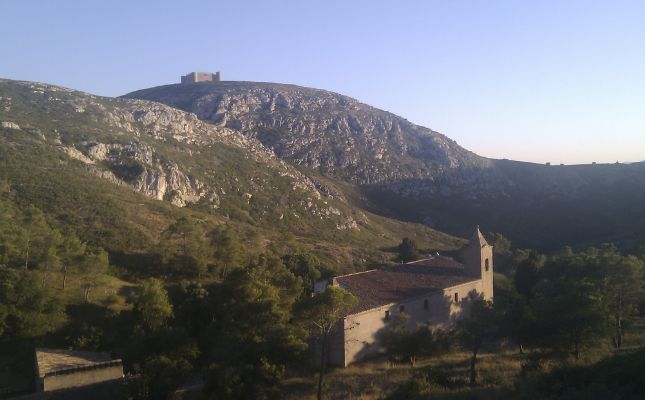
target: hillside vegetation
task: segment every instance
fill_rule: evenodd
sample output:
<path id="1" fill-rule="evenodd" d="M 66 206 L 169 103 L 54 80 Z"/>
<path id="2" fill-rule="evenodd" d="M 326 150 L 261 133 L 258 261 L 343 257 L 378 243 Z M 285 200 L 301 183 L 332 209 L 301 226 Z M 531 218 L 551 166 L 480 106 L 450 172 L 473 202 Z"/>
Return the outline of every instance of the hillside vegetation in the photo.
<path id="1" fill-rule="evenodd" d="M 136 399 L 200 398 L 216 399 L 342 398 L 387 399 L 464 399 L 531 398 L 580 399 L 599 394 L 615 400 L 638 398 L 643 382 L 633 371 L 641 369 L 645 311 L 645 240 L 638 228 L 643 221 L 641 165 L 561 167 L 482 159 L 443 136 L 337 94 L 277 84 L 230 83 L 160 87 L 137 93 L 138 97 L 162 95 L 195 114 L 157 102 L 139 99 L 100 97 L 46 84 L 0 80 L 0 398 L 34 391 L 33 348 L 42 347 L 103 351 L 123 360 L 126 379 L 115 384 L 113 398 Z M 466 241 L 428 227 L 437 224 L 458 231 L 479 221 L 512 233 L 511 240 L 497 231 L 486 238 L 494 246 L 495 303 L 471 297 L 469 312 L 444 331 L 424 325 L 408 331 L 403 309 L 383 328 L 381 355 L 345 369 L 328 371 L 318 355 L 323 353 L 338 320 L 356 305 L 356 296 L 338 287 L 313 294 L 313 283 L 342 273 L 391 266 L 433 250 L 454 256 Z M 539 248 L 559 247 L 549 252 L 526 248 L 528 242 Z M 611 239 L 618 244 L 583 245 Z"/>
<path id="2" fill-rule="evenodd" d="M 420 223 L 461 236 L 466 235 L 475 221 L 487 230 L 502 233 L 523 246 L 556 249 L 563 245 L 596 245 L 608 240 L 620 243 L 626 248 L 634 244 L 633 237 L 645 227 L 645 209 L 639 205 L 645 200 L 645 163 L 571 166 L 543 165 L 505 160 L 488 159 L 472 153 L 444 135 L 348 97 L 323 90 L 273 83 L 243 82 L 214 82 L 210 83 L 167 85 L 136 91 L 124 97 L 152 100 L 193 113 L 202 120 L 214 125 L 235 130 L 250 138 L 254 138 L 275 151 L 277 156 L 294 165 L 352 185 L 363 195 L 351 198 L 355 205 L 389 217 Z"/>
<path id="3" fill-rule="evenodd" d="M 252 361 L 270 349 L 253 351 L 254 335 L 278 335 L 288 321 L 292 304 L 304 293 L 310 293 L 313 281 L 344 271 L 349 272 L 393 262 L 395 245 L 405 236 L 415 238 L 425 250 L 451 250 L 462 246 L 462 240 L 418 224 L 407 223 L 379 216 L 349 204 L 334 182 L 315 174 L 305 174 L 281 160 L 259 142 L 236 131 L 200 122 L 194 115 L 147 101 L 105 98 L 45 84 L 4 80 L 0 82 L 0 288 L 0 394 L 24 393 L 33 389 L 31 355 L 34 345 L 107 351 L 125 360 L 127 373 L 137 377 L 126 390 L 142 398 L 150 388 L 149 378 L 159 372 L 173 375 L 159 391 L 173 390 L 190 374 L 202 371 L 195 362 L 198 346 L 209 346 L 197 331 L 207 327 L 199 324 L 201 305 L 193 310 L 189 298 L 202 299 L 204 295 L 218 307 L 207 312 L 223 315 L 238 306 L 237 314 L 256 316 L 257 307 L 273 300 L 271 308 L 284 307 L 282 315 L 270 309 L 264 321 L 244 340 L 241 325 L 235 346 L 247 347 Z M 299 355 L 305 343 L 303 330 L 287 333 Z M 152 322 L 146 314 L 149 306 L 173 311 Z M 226 337 L 237 337 L 218 322 L 208 326 Z M 216 360 L 203 359 L 199 366 L 215 365 Z M 223 357 L 213 349 L 213 357 Z"/>
<path id="4" fill-rule="evenodd" d="M 18 129 L 1 127 L 0 144 L 0 175 L 6 195 L 21 207 L 35 206 L 56 222 L 76 231 L 85 241 L 100 245 L 113 252 L 153 252 L 162 232 L 181 216 L 191 216 L 208 230 L 219 224 L 228 224 L 235 228 L 251 254 L 272 245 L 280 247 L 291 241 L 291 246 L 307 248 L 344 269 L 350 270 L 366 263 L 387 261 L 389 257 L 382 250 L 394 246 L 402 236 L 414 237 L 427 248 L 449 249 L 460 245 L 458 240 L 424 227 L 379 217 L 347 203 L 334 186 L 321 179 L 307 176 L 280 160 L 260 143 L 231 130 L 203 123 L 190 114 L 157 104 L 140 101 L 103 98 L 52 86 L 26 82 L 2 81 L 0 85 L 0 120 L 13 123 Z"/>

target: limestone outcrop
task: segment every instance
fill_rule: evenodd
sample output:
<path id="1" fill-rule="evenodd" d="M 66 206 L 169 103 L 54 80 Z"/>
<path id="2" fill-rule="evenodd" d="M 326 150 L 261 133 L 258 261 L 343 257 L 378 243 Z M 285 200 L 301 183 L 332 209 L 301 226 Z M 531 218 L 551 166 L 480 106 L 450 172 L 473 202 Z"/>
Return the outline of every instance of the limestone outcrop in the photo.
<path id="1" fill-rule="evenodd" d="M 349 97 L 326 91 L 287 85 L 245 82 L 220 82 L 215 84 L 189 85 L 168 85 L 129 93 L 126 97 L 157 101 L 195 114 L 198 118 L 214 125 L 239 131 L 247 137 L 257 139 L 275 152 L 277 156 L 295 165 L 302 165 L 330 176 L 339 177 L 349 182 L 361 184 L 378 184 L 439 176 L 450 170 L 474 166 L 480 167 L 489 165 L 488 160 L 466 150 L 447 137 L 430 129 L 413 124 L 401 117 L 369 106 Z"/>
<path id="2" fill-rule="evenodd" d="M 332 221 L 330 225 L 343 229 L 354 229 L 359 227 L 340 222 L 348 218 L 343 208 L 331 203 L 345 200 L 340 193 L 329 185 L 310 178 L 301 171 L 276 156 L 273 150 L 254 137 L 224 126 L 217 126 L 201 120 L 194 114 L 159 103 L 142 100 L 105 98 L 41 83 L 0 80 L 0 121 L 4 121 L 6 110 L 20 117 L 24 111 L 25 119 L 15 122 L 2 122 L 2 127 L 8 129 L 21 129 L 27 136 L 50 145 L 64 153 L 69 162 L 80 162 L 85 171 L 113 183 L 129 187 L 151 198 L 169 202 L 178 207 L 198 205 L 216 209 L 228 204 L 227 213 L 240 208 L 259 219 L 302 218 Z M 27 118 L 38 107 L 39 119 Z"/>

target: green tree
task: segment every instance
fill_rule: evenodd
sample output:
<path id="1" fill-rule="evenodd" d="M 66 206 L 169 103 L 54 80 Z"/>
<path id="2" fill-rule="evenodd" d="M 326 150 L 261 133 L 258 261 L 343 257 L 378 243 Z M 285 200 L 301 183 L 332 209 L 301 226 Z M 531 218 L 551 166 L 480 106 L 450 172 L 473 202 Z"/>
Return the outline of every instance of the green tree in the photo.
<path id="1" fill-rule="evenodd" d="M 86 252 L 86 245 L 77 237 L 71 233 L 67 233 L 59 247 L 57 254 L 60 260 L 60 264 L 62 265 L 63 277 L 62 289 L 65 290 L 67 286 L 67 282 L 69 273 L 74 270 L 83 263 Z"/>
<path id="2" fill-rule="evenodd" d="M 211 242 L 214 249 L 214 256 L 217 261 L 222 267 L 222 274 L 225 276 L 231 268 L 239 265 L 242 261 L 242 247 L 238 236 L 234 229 L 227 225 L 214 229 L 210 234 Z"/>
<path id="3" fill-rule="evenodd" d="M 540 270 L 544 265 L 546 260 L 545 256 L 532 251 L 529 256 L 529 257 L 520 262 L 516 270 L 514 278 L 515 287 L 518 293 L 519 293 L 527 298 L 531 298 L 534 286 L 538 283 Z"/>
<path id="4" fill-rule="evenodd" d="M 51 250 L 60 243 L 60 235 L 48 224 L 44 215 L 38 208 L 31 206 L 22 211 L 8 201 L 0 199 L 0 264 L 16 267 L 20 265 L 25 269 L 30 269 L 35 266 L 40 266 L 46 259 Z"/>
<path id="5" fill-rule="evenodd" d="M 322 264 L 318 257 L 312 254 L 304 252 L 296 252 L 296 253 L 283 256 L 282 259 L 286 267 L 295 275 L 302 279 L 304 288 L 303 296 L 309 296 L 313 293 L 313 289 L 315 282 L 331 277 L 335 271 Z"/>
<path id="6" fill-rule="evenodd" d="M 195 366 L 198 362 L 200 353 L 194 333 L 187 330 L 183 325 L 184 319 L 176 319 L 177 309 L 170 303 L 168 293 L 160 281 L 151 278 L 144 281 L 136 287 L 133 294 L 128 300 L 133 310 L 122 310 L 114 322 L 115 329 L 120 328 L 117 333 L 121 337 L 115 341 L 122 344 L 120 351 L 128 369 L 135 374 L 127 383 L 126 388 L 129 398 L 152 399 L 165 399 L 187 380 L 190 374 L 196 370 Z"/>
<path id="7" fill-rule="evenodd" d="M 55 249 L 51 249 L 47 251 L 43 265 L 43 269 L 42 273 L 41 282 L 42 286 L 45 287 L 51 270 L 57 270 L 61 268 L 61 262 Z"/>
<path id="8" fill-rule="evenodd" d="M 495 277 L 495 301 L 493 305 L 497 312 L 500 318 L 500 334 L 514 341 L 519 349 L 520 353 L 524 353 L 524 346 L 531 343 L 531 339 L 533 335 L 534 318 L 532 309 L 526 296 L 519 293 L 511 282 L 502 275 L 502 277 Z"/>
<path id="9" fill-rule="evenodd" d="M 176 274 L 194 277 L 200 277 L 206 270 L 209 250 L 204 239 L 205 235 L 202 224 L 193 218 L 189 217 L 182 217 L 172 224 L 163 232 L 160 244 L 165 263 L 171 266 L 171 272 Z"/>
<path id="10" fill-rule="evenodd" d="M 147 358 L 143 364 L 140 373 L 141 384 L 144 388 L 141 398 L 161 399 L 167 399 L 169 395 L 175 391 L 180 385 L 184 383 L 193 370 L 192 364 L 195 360 L 196 354 L 189 354 L 188 357 L 171 354 L 155 354 Z"/>
<path id="11" fill-rule="evenodd" d="M 407 262 L 419 259 L 419 253 L 416 242 L 406 236 L 399 245 L 398 248 L 398 255 L 397 260 L 403 262 Z"/>
<path id="12" fill-rule="evenodd" d="M 167 324 L 153 331 L 148 330 L 134 329 L 125 340 L 128 344 L 124 358 L 127 362 L 128 366 L 135 374 L 129 381 L 126 389 L 130 398 L 145 399 L 167 399 L 181 384 L 185 383 L 190 374 L 195 370 L 193 366 L 197 363 L 199 352 L 195 342 L 181 327 L 173 325 L 170 319 Z"/>
<path id="13" fill-rule="evenodd" d="M 490 244 L 493 245 L 495 264 L 495 271 L 506 274 L 510 274 L 514 265 L 513 264 L 513 253 L 512 244 L 510 240 L 501 234 L 497 233 L 491 233 L 486 236 Z"/>
<path id="14" fill-rule="evenodd" d="M 52 242 L 52 237 L 54 234 L 48 223 L 46 222 L 44 214 L 35 206 L 31 205 L 25 210 L 23 224 L 24 228 L 23 249 L 24 267 L 26 271 L 30 265 L 42 263 L 49 248 L 57 244 Z"/>
<path id="15" fill-rule="evenodd" d="M 477 380 L 477 368 L 476 370 L 477 357 L 485 340 L 495 339 L 499 334 L 499 317 L 491 302 L 480 299 L 476 299 L 470 304 L 470 308 L 462 319 L 458 321 L 457 328 L 457 336 L 464 347 L 471 352 L 469 385 L 475 385 Z"/>
<path id="16" fill-rule="evenodd" d="M 182 326 L 192 337 L 197 337 L 206 329 L 213 319 L 213 304 L 210 304 L 212 297 L 209 292 L 209 289 L 198 282 L 182 281 L 172 300 L 174 310 L 175 322 L 178 326 Z"/>
<path id="17" fill-rule="evenodd" d="M 23 259 L 23 239 L 26 235 L 22 223 L 19 223 L 19 212 L 10 202 L 4 201 L 0 198 L 0 265 L 13 266 L 18 265 Z"/>
<path id="18" fill-rule="evenodd" d="M 320 347 L 320 362 L 317 395 L 318 400 L 322 400 L 322 390 L 327 360 L 327 351 L 330 338 L 334 331 L 341 328 L 338 323 L 340 318 L 344 316 L 351 308 L 357 304 L 357 298 L 350 293 L 338 287 L 328 286 L 325 290 L 309 298 L 305 298 L 300 305 L 300 319 L 304 321 L 310 328 L 312 333 Z"/>
<path id="19" fill-rule="evenodd" d="M 42 272 L 42 277 L 41 281 L 43 286 L 46 286 L 49 275 L 51 271 L 59 270 L 62 266 L 62 261 L 60 256 L 58 250 L 63 240 L 61 236 L 56 231 L 56 235 L 52 235 L 52 246 L 48 246 L 44 255 L 44 257 L 40 265 Z"/>
<path id="20" fill-rule="evenodd" d="M 614 332 L 613 339 L 614 346 L 618 348 L 622 347 L 625 325 L 625 321 L 628 316 L 637 312 L 638 308 L 645 297 L 645 279 L 644 262 L 633 256 L 623 258 L 620 263 L 616 264 L 608 271 L 605 286 L 607 294 L 608 306 L 609 311 L 612 316 Z"/>
<path id="21" fill-rule="evenodd" d="M 448 351 L 451 343 L 447 335 L 442 331 L 438 329 L 434 331 L 427 325 L 421 325 L 412 330 L 408 329 L 408 316 L 405 314 L 395 314 L 391 319 L 379 338 L 381 343 L 391 360 L 407 360 L 412 368 L 415 366 L 418 357 L 426 357 L 439 354 Z"/>
<path id="22" fill-rule="evenodd" d="M 22 271 L 6 267 L 0 265 L 0 335 L 4 338 L 30 338 L 39 337 L 60 327 L 65 320 L 65 316 L 63 304 L 59 300 L 55 299 L 47 289 L 42 287 L 33 273 L 28 271 Z"/>
<path id="23" fill-rule="evenodd" d="M 645 262 L 633 256 L 624 256 L 618 253 L 615 249 L 605 248 L 598 258 L 591 260 L 599 269 L 602 282 L 603 303 L 605 304 L 612 333 L 612 342 L 615 348 L 621 348 L 625 331 L 625 326 L 630 316 L 635 315 L 641 302 L 645 295 Z"/>
<path id="24" fill-rule="evenodd" d="M 589 277 L 584 265 L 577 259 L 566 262 L 561 261 L 553 262 L 545 266 L 544 277 L 535 289 L 536 294 L 532 302 L 532 306 L 535 316 L 535 325 L 532 329 L 536 343 L 543 348 L 549 349 L 556 355 L 563 356 L 571 354 L 578 360 L 583 350 L 596 344 L 606 333 L 606 316 L 600 288 L 597 281 Z"/>
<path id="25" fill-rule="evenodd" d="M 84 300 L 87 304 L 92 289 L 98 286 L 105 281 L 105 275 L 109 266 L 109 258 L 107 252 L 100 248 L 91 248 L 93 249 L 88 249 L 82 262 L 79 267 L 84 293 Z"/>
<path id="26" fill-rule="evenodd" d="M 211 324 L 204 330 L 202 345 L 207 362 L 205 394 L 208 398 L 227 399 L 249 398 L 260 399 L 276 398 L 278 391 L 279 383 L 285 372 L 287 365 L 300 357 L 306 347 L 304 330 L 292 323 L 292 307 L 302 291 L 301 280 L 290 272 L 278 257 L 269 254 L 260 256 L 244 268 L 236 268 L 226 275 L 223 282 L 209 290 L 210 298 L 205 303 L 210 309 Z"/>
<path id="27" fill-rule="evenodd" d="M 495 257 L 510 257 L 512 253 L 512 244 L 510 240 L 501 234 L 495 232 L 486 235 L 490 244 L 494 246 Z"/>
<path id="28" fill-rule="evenodd" d="M 169 301 L 168 294 L 161 281 L 153 278 L 149 278 L 136 287 L 133 294 L 128 300 L 132 306 L 138 321 L 141 326 L 150 331 L 153 331 L 163 327 L 172 316 L 172 306 Z"/>

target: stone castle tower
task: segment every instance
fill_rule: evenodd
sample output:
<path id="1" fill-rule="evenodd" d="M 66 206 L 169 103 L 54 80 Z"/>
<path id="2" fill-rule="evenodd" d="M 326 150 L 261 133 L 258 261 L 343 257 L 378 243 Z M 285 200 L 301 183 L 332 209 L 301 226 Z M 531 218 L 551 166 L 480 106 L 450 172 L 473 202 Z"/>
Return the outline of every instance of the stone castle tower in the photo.
<path id="1" fill-rule="evenodd" d="M 188 75 L 181 76 L 181 83 L 187 83 L 210 82 L 217 82 L 221 81 L 221 74 L 219 71 L 215 73 L 205 72 L 193 72 L 186 74 Z"/>
<path id="2" fill-rule="evenodd" d="M 481 279 L 482 283 L 481 293 L 483 294 L 485 300 L 492 300 L 493 296 L 493 247 L 486 240 L 480 231 L 479 226 L 477 226 L 472 236 L 468 245 L 464 251 L 464 259 L 465 273 L 470 276 Z"/>

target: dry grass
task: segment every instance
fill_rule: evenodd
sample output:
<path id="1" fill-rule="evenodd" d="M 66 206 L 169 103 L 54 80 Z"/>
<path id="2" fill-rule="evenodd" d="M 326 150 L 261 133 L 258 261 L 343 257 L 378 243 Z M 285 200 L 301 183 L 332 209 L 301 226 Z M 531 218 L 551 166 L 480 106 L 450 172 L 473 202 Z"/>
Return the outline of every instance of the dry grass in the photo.
<path id="1" fill-rule="evenodd" d="M 635 349 L 645 347 L 645 317 L 641 317 L 634 320 L 631 325 L 626 331 L 624 339 L 623 347 L 627 349 Z"/>
<path id="2" fill-rule="evenodd" d="M 435 395 L 447 398 L 459 398 L 472 392 L 467 383 L 469 372 L 469 353 L 456 352 L 444 356 L 421 360 L 412 368 L 408 365 L 389 366 L 383 357 L 355 364 L 345 368 L 334 369 L 327 374 L 325 386 L 325 399 L 371 400 L 384 398 L 400 384 L 412 378 L 415 374 L 426 373 L 431 370 L 440 372 L 454 382 L 455 386 L 451 389 L 437 386 Z M 488 398 L 487 391 L 494 399 L 494 393 L 510 388 L 520 372 L 522 356 L 514 352 L 484 353 L 478 359 L 479 384 L 476 390 L 481 393 L 481 398 Z M 301 399 L 306 400 L 316 398 L 317 373 L 312 375 L 292 377 L 284 382 L 284 398 L 291 400 Z"/>
<path id="3" fill-rule="evenodd" d="M 128 307 L 126 303 L 127 296 L 135 285 L 134 284 L 120 279 L 112 275 L 103 274 L 97 277 L 93 278 L 94 283 L 89 295 L 88 302 L 96 305 L 107 306 L 114 310 L 118 311 Z M 80 304 L 84 303 L 84 282 L 82 277 L 76 274 L 69 273 L 65 290 L 62 289 L 63 277 L 63 273 L 59 271 L 53 272 L 48 272 L 45 277 L 45 287 L 51 290 L 52 294 L 56 297 L 62 300 L 67 304 Z M 40 281 L 44 273 L 41 271 L 35 271 Z"/>

